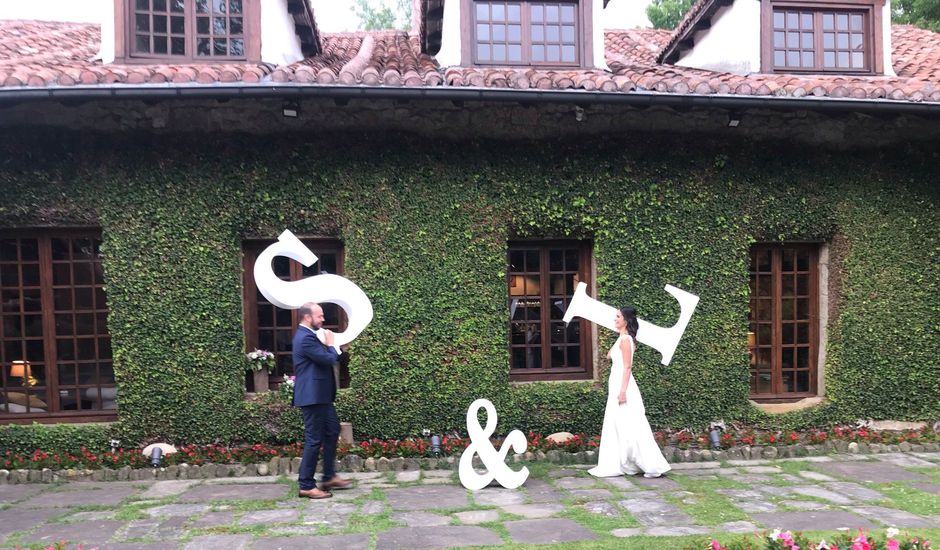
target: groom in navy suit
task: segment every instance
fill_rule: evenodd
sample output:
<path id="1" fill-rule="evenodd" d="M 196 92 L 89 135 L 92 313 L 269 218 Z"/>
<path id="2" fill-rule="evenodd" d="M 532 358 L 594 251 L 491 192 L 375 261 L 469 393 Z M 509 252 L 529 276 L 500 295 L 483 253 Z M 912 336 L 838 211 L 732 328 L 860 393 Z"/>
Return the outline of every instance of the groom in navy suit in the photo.
<path id="1" fill-rule="evenodd" d="M 323 310 L 318 304 L 310 302 L 303 305 L 299 310 L 300 324 L 294 336 L 292 350 L 295 379 L 293 405 L 301 409 L 304 422 L 304 449 L 299 474 L 299 497 L 317 499 L 332 497 L 331 489 L 348 489 L 353 483 L 335 475 L 335 458 L 340 425 L 333 403 L 336 396 L 336 384 L 333 367 L 340 355 L 333 349 L 334 335 L 330 330 L 324 330 L 324 342 L 320 341 L 315 332 L 322 327 L 324 320 Z M 323 473 L 319 490 L 314 477 L 321 447 L 323 451 Z"/>

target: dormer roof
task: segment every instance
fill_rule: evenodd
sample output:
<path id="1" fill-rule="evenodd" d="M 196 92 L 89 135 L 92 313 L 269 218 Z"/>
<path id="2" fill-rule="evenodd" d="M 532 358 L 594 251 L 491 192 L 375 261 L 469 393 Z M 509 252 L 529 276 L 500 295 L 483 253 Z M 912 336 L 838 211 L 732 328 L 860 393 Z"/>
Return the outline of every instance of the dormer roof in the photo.
<path id="1" fill-rule="evenodd" d="M 657 58 L 657 63 L 674 63 L 678 59 L 681 46 L 691 46 L 694 39 L 694 32 L 710 28 L 711 16 L 720 8 L 731 4 L 734 0 L 697 0 L 688 11 L 672 33 L 670 38 L 661 50 Z"/>

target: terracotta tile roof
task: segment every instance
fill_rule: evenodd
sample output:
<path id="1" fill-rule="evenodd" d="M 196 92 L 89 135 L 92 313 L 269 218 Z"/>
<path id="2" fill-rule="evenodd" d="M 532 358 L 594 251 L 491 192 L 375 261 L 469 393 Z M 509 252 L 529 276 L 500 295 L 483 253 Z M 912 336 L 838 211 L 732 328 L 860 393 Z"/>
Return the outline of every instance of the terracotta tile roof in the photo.
<path id="1" fill-rule="evenodd" d="M 276 67 L 266 64 L 212 64 L 104 65 L 91 59 L 98 50 L 99 31 L 96 25 L 26 21 L 0 21 L 0 89 L 15 87 L 39 88 L 84 85 L 186 83 L 286 83 L 404 87 L 477 87 L 515 89 L 582 90 L 618 93 L 638 91 L 672 94 L 853 98 L 929 102 L 940 102 L 940 34 L 902 25 L 892 28 L 893 64 L 898 77 L 866 76 L 761 74 L 741 75 L 686 68 L 656 62 L 657 57 L 676 35 L 670 31 L 645 29 L 615 30 L 605 32 L 606 59 L 612 72 L 596 70 L 551 70 L 536 68 L 485 68 L 457 67 L 440 70 L 429 55 L 421 53 L 418 38 L 399 31 L 348 33 L 321 33 L 322 52 L 292 65 Z"/>

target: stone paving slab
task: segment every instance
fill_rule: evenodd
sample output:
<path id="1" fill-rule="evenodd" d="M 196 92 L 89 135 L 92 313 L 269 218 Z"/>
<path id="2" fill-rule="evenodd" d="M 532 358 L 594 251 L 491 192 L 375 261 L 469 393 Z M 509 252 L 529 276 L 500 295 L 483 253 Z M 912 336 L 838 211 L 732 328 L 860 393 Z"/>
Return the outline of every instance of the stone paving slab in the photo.
<path id="1" fill-rule="evenodd" d="M 638 497 L 620 501 L 620 506 L 627 510 L 638 521 L 645 526 L 668 525 L 681 525 L 694 523 L 692 518 L 671 504 L 655 497 Z"/>
<path id="2" fill-rule="evenodd" d="M 670 491 L 681 490 L 681 486 L 675 481 L 666 477 L 651 478 L 647 478 L 641 475 L 636 476 L 632 476 L 630 480 L 640 486 L 651 489 L 656 490 Z"/>
<path id="3" fill-rule="evenodd" d="M 269 484 L 278 483 L 280 478 L 276 476 L 253 476 L 249 477 L 245 476 L 237 476 L 235 477 L 211 478 L 200 481 L 204 484 L 210 485 L 217 484 Z"/>
<path id="4" fill-rule="evenodd" d="M 620 538 L 626 538 L 635 536 L 639 536 L 645 533 L 642 528 L 618 528 L 612 530 L 611 533 L 614 536 Z"/>
<path id="5" fill-rule="evenodd" d="M 437 485 L 433 486 L 421 486 L 402 488 L 391 488 L 385 491 L 387 501 L 391 508 L 398 510 L 424 510 L 438 508 L 463 508 L 469 505 L 468 492 L 462 487 Z"/>
<path id="6" fill-rule="evenodd" d="M 685 526 L 671 525 L 673 526 L 657 526 L 651 527 L 645 531 L 646 535 L 650 536 L 667 537 L 685 535 L 696 535 L 705 534 L 711 532 L 712 528 L 708 527 L 691 525 Z"/>
<path id="7" fill-rule="evenodd" d="M 846 497 L 839 493 L 815 486 L 800 486 L 789 488 L 789 494 L 797 494 L 822 499 L 837 504 L 850 504 L 853 502 L 851 498 Z"/>
<path id="8" fill-rule="evenodd" d="M 859 514 L 872 518 L 881 523 L 888 526 L 907 528 L 940 527 L 940 526 L 920 516 L 900 510 L 876 506 L 867 506 L 865 507 L 858 507 L 853 510 Z"/>
<path id="9" fill-rule="evenodd" d="M 231 511 L 218 511 L 214 512 L 209 512 L 193 521 L 192 527 L 197 528 L 206 528 L 231 525 L 234 521 L 235 513 Z"/>
<path id="10" fill-rule="evenodd" d="M 423 478 L 451 478 L 454 473 L 452 470 L 425 470 L 421 473 Z"/>
<path id="11" fill-rule="evenodd" d="M 579 499 L 608 499 L 613 497 L 613 495 L 608 489 L 580 489 L 578 490 L 573 490 L 569 491 L 570 496 Z"/>
<path id="12" fill-rule="evenodd" d="M 765 493 L 756 490 L 742 489 L 717 489 L 716 492 L 735 499 L 744 500 L 757 500 L 766 498 Z"/>
<path id="13" fill-rule="evenodd" d="M 376 541 L 376 550 L 421 549 L 429 549 L 474 546 L 490 546 L 502 544 L 502 539 L 494 532 L 479 526 L 457 526 L 447 525 L 432 527 L 414 527 L 394 528 L 379 534 Z"/>
<path id="14" fill-rule="evenodd" d="M 453 515 L 462 522 L 461 523 L 469 525 L 475 525 L 483 523 L 499 521 L 499 511 L 493 510 L 475 510 L 473 511 L 459 512 Z"/>
<path id="15" fill-rule="evenodd" d="M 423 512 L 417 511 L 415 512 L 400 512 L 391 515 L 392 521 L 403 523 L 409 527 L 430 527 L 446 525 L 451 521 L 449 517 L 429 512 Z"/>
<path id="16" fill-rule="evenodd" d="M 822 530 L 831 530 L 846 528 L 853 531 L 859 528 L 872 529 L 877 527 L 864 517 L 843 511 L 810 511 L 806 512 L 792 512 L 758 513 L 752 515 L 752 519 L 768 528 L 778 528 L 784 530 L 799 531 Z"/>
<path id="17" fill-rule="evenodd" d="M 721 463 L 717 461 L 707 461 L 705 462 L 685 462 L 670 464 L 671 469 L 679 473 L 685 473 L 681 471 L 683 470 L 717 469 L 721 467 Z"/>
<path id="18" fill-rule="evenodd" d="M 558 487 L 565 489 L 577 489 L 590 487 L 596 484 L 595 479 L 591 478 L 569 477 L 557 478 L 554 484 Z"/>
<path id="19" fill-rule="evenodd" d="M 520 491 L 515 489 L 493 488 L 486 488 L 479 491 L 473 492 L 474 501 L 479 505 L 501 505 L 520 504 L 525 501 L 525 495 Z"/>
<path id="20" fill-rule="evenodd" d="M 243 526 L 264 525 L 279 523 L 292 523 L 299 520 L 299 510 L 262 510 L 247 512 L 240 518 L 239 525 Z"/>
<path id="21" fill-rule="evenodd" d="M 738 501 L 732 503 L 735 507 L 750 514 L 770 512 L 776 511 L 778 508 L 773 502 L 755 500 L 753 501 Z"/>
<path id="22" fill-rule="evenodd" d="M 915 483 L 910 486 L 916 489 L 921 491 L 940 495 L 940 484 L 934 483 Z"/>
<path id="23" fill-rule="evenodd" d="M 608 477 L 600 479 L 602 482 L 623 491 L 635 491 L 639 489 L 639 487 L 631 481 L 625 477 Z"/>
<path id="24" fill-rule="evenodd" d="M 827 473 L 857 481 L 868 482 L 914 481 L 929 481 L 928 477 L 919 473 L 909 471 L 899 466 L 886 462 L 834 462 L 819 464 L 815 466 Z"/>
<path id="25" fill-rule="evenodd" d="M 256 540 L 250 546 L 250 550 L 332 550 L 336 549 L 351 550 L 366 550 L 369 545 L 369 534 L 351 534 L 349 535 L 307 536 L 268 538 Z"/>
<path id="26" fill-rule="evenodd" d="M 746 521 L 735 521 L 733 522 L 728 522 L 720 525 L 714 530 L 724 533 L 755 533 L 759 528 L 753 523 Z"/>
<path id="27" fill-rule="evenodd" d="M 22 500 L 33 496 L 41 492 L 49 486 L 34 484 L 19 484 L 17 485 L 0 485 L 0 504 L 7 504 Z"/>
<path id="28" fill-rule="evenodd" d="M 819 510 L 828 508 L 829 506 L 823 503 L 813 501 L 793 500 L 784 500 L 780 503 L 785 506 L 802 510 Z"/>
<path id="29" fill-rule="evenodd" d="M 419 470 L 411 470 L 409 471 L 405 471 L 397 472 L 396 477 L 396 482 L 401 483 L 415 482 L 419 480 L 421 473 Z"/>
<path id="30" fill-rule="evenodd" d="M 245 550 L 252 539 L 250 535 L 209 535 L 204 536 L 195 537 L 184 546 L 184 550 Z"/>
<path id="31" fill-rule="evenodd" d="M 159 499 L 171 496 L 175 496 L 183 493 L 193 486 L 201 482 L 198 480 L 169 480 L 165 481 L 158 481 L 145 490 L 139 497 L 143 499 Z"/>
<path id="32" fill-rule="evenodd" d="M 551 485 L 544 481 L 536 479 L 528 479 L 523 486 L 530 502 L 537 503 L 545 503 L 558 502 L 562 497 L 560 491 L 556 489 Z"/>
<path id="33" fill-rule="evenodd" d="M 602 501 L 595 502 L 590 502 L 580 505 L 579 508 L 583 509 L 593 514 L 609 517 L 618 517 L 621 515 L 621 511 L 610 503 Z"/>
<path id="34" fill-rule="evenodd" d="M 553 470 L 548 473 L 548 477 L 555 478 L 569 477 L 576 476 L 579 472 L 579 470 L 572 469 L 568 468 L 560 468 L 562 469 Z"/>
<path id="35" fill-rule="evenodd" d="M 153 543 L 132 543 L 125 542 L 121 543 L 107 543 L 97 546 L 97 550 L 168 550 L 168 548 L 175 548 L 175 545 L 169 547 L 165 542 Z"/>
<path id="36" fill-rule="evenodd" d="M 505 505 L 500 507 L 507 513 L 522 516 L 528 519 L 542 519 L 564 511 L 565 507 L 557 503 L 542 503 L 538 504 Z"/>
<path id="37" fill-rule="evenodd" d="M 22 537 L 22 541 L 26 543 L 37 543 L 50 544 L 63 540 L 76 544 L 80 543 L 84 546 L 95 546 L 108 541 L 113 536 L 126 524 L 121 521 L 114 521 L 104 520 L 70 524 L 59 524 L 51 523 L 40 526 L 36 532 Z"/>
<path id="38" fill-rule="evenodd" d="M 62 490 L 46 491 L 21 502 L 16 506 L 26 508 L 53 508 L 86 506 L 92 504 L 110 506 L 116 505 L 139 491 L 129 486 L 119 487 L 112 487 L 108 484 L 101 484 L 92 488 L 75 488 L 71 485 L 64 485 Z"/>
<path id="39" fill-rule="evenodd" d="M 551 544 L 563 542 L 570 542 L 597 539 L 596 534 L 572 520 L 564 518 L 540 519 L 523 520 L 506 522 L 505 526 L 513 542 L 521 544 Z"/>
<path id="40" fill-rule="evenodd" d="M 209 506 L 204 504 L 169 504 L 145 509 L 142 512 L 152 517 L 163 516 L 191 516 L 204 513 L 209 510 Z"/>
<path id="41" fill-rule="evenodd" d="M 360 514 L 365 515 L 376 515 L 382 513 L 385 509 L 385 502 L 376 500 L 370 500 L 365 502 L 359 512 Z"/>
<path id="42" fill-rule="evenodd" d="M 878 460 L 888 462 L 895 465 L 903 467 L 935 467 L 938 465 L 933 462 L 914 456 L 901 453 L 891 453 L 887 454 L 873 455 Z"/>
<path id="43" fill-rule="evenodd" d="M 845 494 L 862 502 L 871 501 L 871 502 L 884 500 L 886 497 L 879 492 L 856 483 L 848 482 L 829 482 L 821 484 L 831 490 L 836 492 Z"/>
<path id="44" fill-rule="evenodd" d="M 246 487 L 239 485 L 198 485 L 179 495 L 179 502 L 207 502 L 217 500 L 274 500 L 284 498 L 288 493 L 288 487 L 282 484 L 265 485 Z"/>
<path id="45" fill-rule="evenodd" d="M 749 466 L 740 468 L 743 472 L 751 474 L 775 474 L 782 473 L 782 471 L 779 467 L 773 466 Z"/>
<path id="46" fill-rule="evenodd" d="M 813 471 L 807 470 L 799 472 L 799 475 L 807 479 L 814 481 L 835 481 L 835 479 L 825 474 Z"/>
<path id="47" fill-rule="evenodd" d="M 28 530 L 51 518 L 62 514 L 63 510 L 51 509 L 27 510 L 15 508 L 12 508 L 0 511 L 0 541 L 7 535 L 14 532 Z"/>

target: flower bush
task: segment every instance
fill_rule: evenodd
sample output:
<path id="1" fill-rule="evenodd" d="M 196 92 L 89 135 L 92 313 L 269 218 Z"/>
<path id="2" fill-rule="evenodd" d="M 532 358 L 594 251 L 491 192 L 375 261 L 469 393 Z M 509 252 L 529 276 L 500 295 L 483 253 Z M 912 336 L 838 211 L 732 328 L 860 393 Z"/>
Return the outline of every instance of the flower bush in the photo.
<path id="1" fill-rule="evenodd" d="M 930 550 L 932 547 L 929 540 L 915 536 L 903 535 L 896 528 L 888 528 L 884 539 L 880 540 L 860 529 L 857 535 L 841 534 L 829 540 L 811 541 L 801 533 L 793 533 L 776 529 L 769 533 L 755 534 L 753 539 L 749 535 L 739 540 L 723 544 L 714 539 L 700 544 L 687 547 L 686 550 Z"/>
<path id="2" fill-rule="evenodd" d="M 790 445 L 798 443 L 819 444 L 834 440 L 877 442 L 896 444 L 901 442 L 920 443 L 940 441 L 938 434 L 928 430 L 880 433 L 869 430 L 837 427 L 828 432 L 817 430 L 801 433 L 756 432 L 750 429 L 721 432 L 720 443 L 722 448 L 757 444 Z M 17 453 L 7 450 L 0 458 L 0 469 L 88 469 L 132 467 L 149 467 L 149 461 L 139 450 L 120 448 L 105 452 L 93 452 L 83 447 L 77 451 L 52 453 L 37 449 L 32 453 Z M 214 444 L 204 445 L 185 445 L 179 448 L 179 452 L 164 456 L 162 465 L 217 463 L 254 463 L 265 462 L 273 457 L 295 457 L 301 455 L 302 444 L 298 441 L 279 445 L 259 444 L 227 446 Z M 432 457 L 429 438 L 425 436 L 390 440 L 375 439 L 363 440 L 352 445 L 341 443 L 336 451 L 339 459 L 351 454 L 363 458 Z M 559 443 L 535 432 L 528 432 L 527 437 L 527 451 L 559 451 L 570 453 L 597 450 L 601 437 L 578 432 L 566 441 Z M 694 444 L 705 449 L 709 443 L 707 434 L 696 434 L 688 429 L 676 432 L 658 431 L 653 435 L 660 446 L 672 446 L 685 450 Z M 302 436 L 301 424 L 295 408 L 289 405 L 293 390 L 294 379 L 289 375 L 270 399 L 282 407 L 287 414 L 291 414 L 297 426 L 291 424 L 285 435 L 298 439 Z M 455 434 L 442 436 L 440 456 L 458 456 L 470 443 L 469 439 Z M 493 439 L 493 445 L 498 449 L 502 444 L 502 439 Z"/>
<path id="3" fill-rule="evenodd" d="M 272 372 L 276 365 L 276 359 L 274 353 L 265 350 L 255 349 L 255 350 L 246 354 L 247 369 L 255 371 L 267 370 L 268 372 Z"/>

